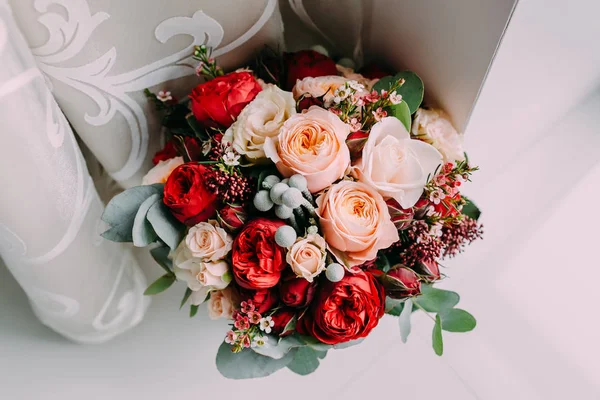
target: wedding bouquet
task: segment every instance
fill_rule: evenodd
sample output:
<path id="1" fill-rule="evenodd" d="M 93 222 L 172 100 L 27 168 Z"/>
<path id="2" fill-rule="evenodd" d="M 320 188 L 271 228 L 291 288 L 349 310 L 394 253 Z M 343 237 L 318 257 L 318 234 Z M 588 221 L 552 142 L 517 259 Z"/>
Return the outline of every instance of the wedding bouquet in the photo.
<path id="1" fill-rule="evenodd" d="M 204 45 L 195 49 L 198 75 L 205 79 L 181 102 L 166 91 L 145 94 L 162 114 L 167 145 L 154 158 L 155 167 L 144 177 L 143 185 L 126 190 L 109 201 L 102 219 L 111 226 L 102 236 L 113 241 L 132 242 L 136 246 L 152 246 L 150 253 L 166 273 L 148 287 L 146 295 L 158 294 L 179 280 L 187 286 L 180 306 L 190 303 L 190 316 L 194 316 L 202 303 L 207 303 L 210 319 L 225 318 L 232 321 L 217 354 L 217 367 L 224 376 L 237 379 L 266 376 L 285 366 L 300 375 L 313 372 L 329 350 L 355 345 L 368 335 L 385 313 L 398 317 L 402 341 L 409 335 L 411 313 L 419 310 L 429 314 L 434 322 L 432 340 L 436 355 L 443 352 L 442 331 L 465 332 L 475 328 L 475 320 L 468 312 L 455 307 L 460 299 L 456 293 L 432 287 L 442 276 L 440 260 L 463 251 L 464 247 L 482 235 L 478 208 L 459 192 L 474 171 L 462 148 L 462 139 L 442 110 L 421 107 L 424 91 L 422 80 L 410 70 L 391 75 L 372 65 L 357 74 L 348 58 L 336 61 L 315 49 L 280 55 L 266 48 L 248 68 L 225 74 Z"/>

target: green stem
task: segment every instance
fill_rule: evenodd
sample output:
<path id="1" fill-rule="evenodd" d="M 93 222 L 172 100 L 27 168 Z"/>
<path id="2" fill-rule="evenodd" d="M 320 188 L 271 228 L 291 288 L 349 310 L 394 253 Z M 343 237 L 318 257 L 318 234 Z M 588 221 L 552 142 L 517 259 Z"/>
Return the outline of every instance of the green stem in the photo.
<path id="1" fill-rule="evenodd" d="M 413 304 L 423 311 L 434 323 L 436 322 L 435 318 L 434 318 L 420 305 L 414 300 L 413 299 Z"/>

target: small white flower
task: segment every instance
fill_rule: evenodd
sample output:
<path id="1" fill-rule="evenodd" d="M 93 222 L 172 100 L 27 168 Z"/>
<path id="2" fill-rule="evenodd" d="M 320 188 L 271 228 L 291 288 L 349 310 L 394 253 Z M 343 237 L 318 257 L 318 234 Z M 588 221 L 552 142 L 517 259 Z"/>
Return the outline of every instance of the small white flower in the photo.
<path id="1" fill-rule="evenodd" d="M 395 90 L 394 92 L 390 93 L 389 98 L 390 102 L 395 105 L 401 103 L 402 99 L 402 95 L 398 94 Z"/>
<path id="2" fill-rule="evenodd" d="M 431 192 L 429 199 L 432 202 L 437 205 L 440 204 L 441 200 L 443 200 L 446 196 L 442 190 L 438 188 L 438 189 L 435 190 Z"/>
<path id="3" fill-rule="evenodd" d="M 264 346 L 268 339 L 268 337 L 266 336 L 255 336 L 251 345 L 251 347 L 260 347 Z"/>
<path id="4" fill-rule="evenodd" d="M 347 85 L 352 89 L 359 92 L 365 89 L 365 86 L 357 81 L 355 80 L 351 80 L 347 82 Z"/>
<path id="5" fill-rule="evenodd" d="M 172 95 L 170 91 L 162 91 L 162 90 L 158 92 L 157 97 L 160 101 L 165 102 L 170 101 L 173 99 Z"/>
<path id="6" fill-rule="evenodd" d="M 274 325 L 275 322 L 273 321 L 271 316 L 269 316 L 262 318 L 259 322 L 259 327 L 261 331 L 263 331 L 268 334 L 271 333 L 271 329 Z"/>
<path id="7" fill-rule="evenodd" d="M 442 228 L 443 227 L 441 223 L 437 223 L 431 226 L 430 234 L 433 236 L 440 237 L 441 237 L 443 233 Z"/>
<path id="8" fill-rule="evenodd" d="M 438 214 L 433 206 L 428 206 L 426 210 L 426 215 L 428 216 L 432 216 Z"/>
<path id="9" fill-rule="evenodd" d="M 236 166 L 240 164 L 239 162 L 240 156 L 231 150 L 229 150 L 224 154 L 223 159 L 224 164 L 228 166 Z"/>

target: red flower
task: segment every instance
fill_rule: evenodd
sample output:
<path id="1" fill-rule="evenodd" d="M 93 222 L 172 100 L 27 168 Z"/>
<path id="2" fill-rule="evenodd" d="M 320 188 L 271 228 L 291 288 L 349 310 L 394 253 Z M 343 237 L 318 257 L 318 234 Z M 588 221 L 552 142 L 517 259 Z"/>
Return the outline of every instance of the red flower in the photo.
<path id="1" fill-rule="evenodd" d="M 192 112 L 198 121 L 207 127 L 222 128 L 228 128 L 235 120 L 245 106 L 262 90 L 259 84 L 249 72 L 234 72 L 214 79 L 201 84 L 194 89 L 190 95 Z"/>
<path id="2" fill-rule="evenodd" d="M 415 212 L 413 208 L 406 209 L 402 208 L 398 202 L 392 198 L 386 201 L 391 218 L 395 225 L 398 230 L 403 230 L 408 228 L 413 220 Z"/>
<path id="3" fill-rule="evenodd" d="M 285 250 L 275 243 L 274 236 L 277 229 L 286 223 L 280 220 L 271 220 L 264 218 L 257 218 L 247 224 L 234 241 L 232 251 L 232 257 L 233 273 L 236 281 L 241 287 L 249 289 L 263 289 L 275 286 L 280 280 L 281 272 L 285 266 Z"/>
<path id="4" fill-rule="evenodd" d="M 424 261 L 416 264 L 415 267 L 416 270 L 423 275 L 422 277 L 425 281 L 429 282 L 433 282 L 440 279 L 441 276 L 439 268 L 439 264 L 434 260 L 427 260 L 429 261 Z"/>
<path id="5" fill-rule="evenodd" d="M 164 204 L 168 206 L 175 217 L 180 221 L 189 226 L 192 226 L 202 221 L 206 221 L 214 215 L 215 211 L 215 195 L 207 190 L 204 184 L 204 176 L 209 170 L 203 165 L 192 162 L 181 165 L 174 170 L 169 177 L 164 187 Z"/>
<path id="6" fill-rule="evenodd" d="M 178 156 L 179 155 L 173 141 L 169 141 L 165 144 L 164 148 L 156 153 L 152 160 L 153 164 L 157 165 L 160 161 L 164 161 Z M 190 157 L 192 161 L 197 161 L 201 159 L 202 155 L 202 147 L 196 139 L 189 137 L 184 137 L 185 146 Z"/>
<path id="7" fill-rule="evenodd" d="M 289 335 L 289 334 L 293 333 L 293 330 L 284 331 L 286 326 L 292 319 L 295 315 L 295 311 L 291 309 L 287 308 L 282 308 L 275 312 L 271 317 L 274 322 L 274 326 L 272 328 L 272 333 L 276 335 L 285 336 Z"/>
<path id="8" fill-rule="evenodd" d="M 335 344 L 352 340 L 367 336 L 376 325 L 384 313 L 385 295 L 384 290 L 371 274 L 360 271 L 353 274 L 347 273 L 341 281 L 335 283 L 327 281 L 320 289 L 312 303 L 311 308 L 298 320 L 297 329 L 298 333 L 312 336 L 326 344 Z"/>
<path id="9" fill-rule="evenodd" d="M 302 79 L 306 77 L 315 77 L 331 75 L 337 75 L 337 70 L 335 62 L 330 58 L 322 54 L 312 50 L 305 50 L 294 53 L 284 53 L 284 63 L 287 69 L 287 78 L 286 89 L 291 90 L 298 79 Z"/>
<path id="10" fill-rule="evenodd" d="M 387 71 L 386 71 L 376 64 L 372 63 L 371 63 L 361 68 L 360 72 L 365 78 L 372 79 L 378 79 L 382 78 L 386 76 L 392 75 L 394 74 Z"/>
<path id="11" fill-rule="evenodd" d="M 434 210 L 439 213 L 442 218 L 451 217 L 455 217 L 461 214 L 461 213 L 457 208 L 456 204 L 460 202 L 461 197 L 460 193 L 456 193 L 453 197 L 447 197 L 441 200 L 439 204 L 433 204 Z"/>
<path id="12" fill-rule="evenodd" d="M 247 214 L 243 206 L 239 205 L 227 205 L 217 212 L 217 218 L 221 226 L 230 232 L 235 232 L 243 227 L 247 219 Z"/>
<path id="13" fill-rule="evenodd" d="M 156 153 L 152 160 L 153 164 L 155 165 L 162 161 L 168 160 L 177 156 L 177 151 L 174 145 L 171 141 L 169 141 L 165 144 L 164 148 Z"/>
<path id="14" fill-rule="evenodd" d="M 276 291 L 271 289 L 248 290 L 242 289 L 240 293 L 241 298 L 246 302 L 250 300 L 255 308 L 253 311 L 259 313 L 263 314 L 267 311 L 274 307 L 278 301 L 278 297 Z"/>
<path id="15" fill-rule="evenodd" d="M 280 287 L 280 293 L 281 301 L 288 306 L 299 308 L 307 306 L 313 300 L 315 289 L 315 285 L 303 278 L 297 277 L 291 270 L 290 273 L 286 274 L 282 280 Z"/>
<path id="16" fill-rule="evenodd" d="M 387 273 L 377 270 L 372 271 L 376 277 L 377 276 L 385 289 L 386 295 L 392 298 L 399 299 L 420 294 L 420 288 L 421 288 L 418 275 L 412 270 L 403 266 L 401 267 L 395 267 Z"/>

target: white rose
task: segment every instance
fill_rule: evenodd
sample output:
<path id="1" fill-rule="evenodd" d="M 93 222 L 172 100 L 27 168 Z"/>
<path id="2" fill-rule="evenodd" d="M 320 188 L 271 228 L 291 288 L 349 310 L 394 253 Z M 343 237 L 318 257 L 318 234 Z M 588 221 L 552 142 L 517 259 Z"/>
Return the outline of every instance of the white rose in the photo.
<path id="1" fill-rule="evenodd" d="M 159 183 L 165 183 L 172 172 L 176 168 L 184 163 L 182 157 L 176 157 L 170 159 L 161 161 L 151 169 L 148 172 L 142 179 L 142 185 L 149 185 Z"/>
<path id="2" fill-rule="evenodd" d="M 241 112 L 236 122 L 229 127 L 223 137 L 223 143 L 231 143 L 233 147 L 239 154 L 243 154 L 252 163 L 266 158 L 263 148 L 266 137 L 276 137 L 281 127 L 286 120 L 296 113 L 296 104 L 291 92 L 286 92 L 273 85 L 267 85 Z"/>
<path id="3" fill-rule="evenodd" d="M 213 220 L 206 222 L 201 222 L 190 228 L 188 233 L 184 241 L 192 257 L 200 258 L 205 261 L 216 261 L 222 259 L 231 251 L 233 240 L 231 236 L 223 229 L 219 225 L 217 221 Z"/>
<path id="4" fill-rule="evenodd" d="M 239 304 L 239 297 L 235 291 L 231 288 L 227 288 L 222 290 L 217 290 L 212 292 L 208 303 L 208 317 L 214 320 L 221 318 L 232 319 L 236 304 Z"/>
<path id="5" fill-rule="evenodd" d="M 299 100 L 302 96 L 307 97 L 318 97 L 325 96 L 323 101 L 329 101 L 333 99 L 335 90 L 344 85 L 349 80 L 341 76 L 331 75 L 332 76 L 311 77 L 307 77 L 299 81 L 298 79 L 292 91 L 295 99 Z"/>
<path id="6" fill-rule="evenodd" d="M 402 123 L 396 117 L 386 117 L 373 126 L 362 152 L 362 157 L 354 164 L 354 170 L 359 180 L 374 188 L 385 198 L 394 198 L 404 208 L 410 208 L 417 202 L 422 194 L 429 175 L 433 176 L 435 170 L 442 162 L 442 155 L 432 146 L 419 140 L 411 139 L 410 135 Z"/>
<path id="7" fill-rule="evenodd" d="M 198 258 L 192 257 L 183 240 L 175 251 L 173 259 L 173 269 L 177 279 L 186 283 L 188 288 L 192 291 L 191 300 L 192 304 L 197 305 L 201 304 L 205 300 L 208 293 L 215 290 L 221 290 L 228 286 L 232 279 L 232 277 L 228 263 L 224 261 L 210 262 L 205 262 Z"/>
<path id="8" fill-rule="evenodd" d="M 444 162 L 464 161 L 463 139 L 462 135 L 458 133 L 449 120 L 448 116 L 443 111 L 434 109 L 428 110 L 420 108 L 416 112 L 411 134 L 433 145 L 444 156 Z"/>
<path id="9" fill-rule="evenodd" d="M 286 260 L 294 272 L 297 276 L 305 279 L 310 282 L 325 269 L 327 244 L 324 238 L 317 234 L 309 234 L 304 238 L 299 238 L 290 248 L 286 256 Z"/>

